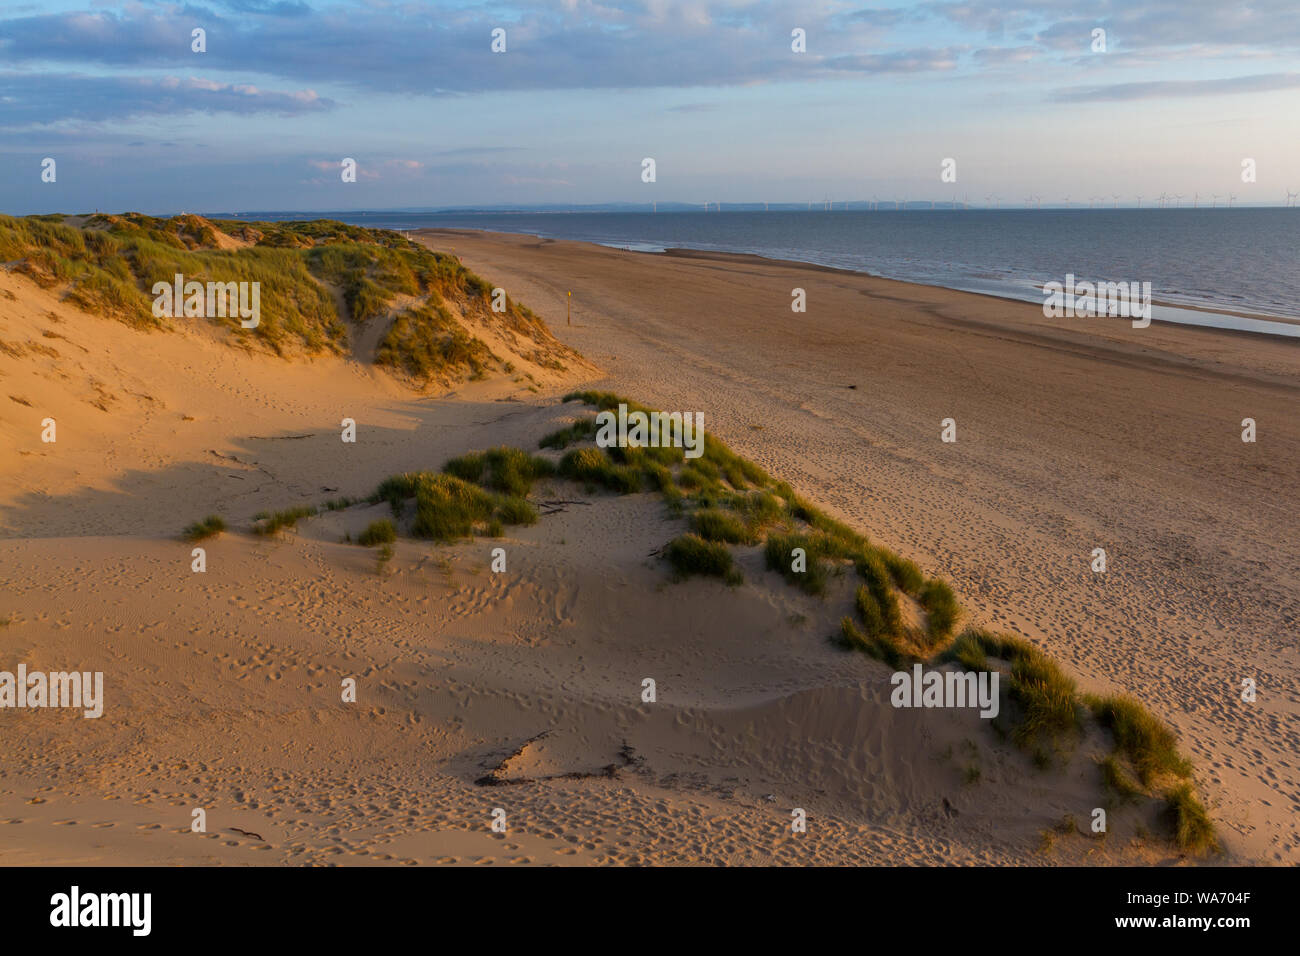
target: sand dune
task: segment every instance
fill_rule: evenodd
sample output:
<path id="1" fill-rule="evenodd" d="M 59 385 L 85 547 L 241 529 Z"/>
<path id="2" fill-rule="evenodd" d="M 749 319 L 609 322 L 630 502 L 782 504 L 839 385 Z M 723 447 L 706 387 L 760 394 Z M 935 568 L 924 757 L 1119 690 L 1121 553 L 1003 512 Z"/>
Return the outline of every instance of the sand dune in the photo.
<path id="1" fill-rule="evenodd" d="M 1118 814 L 1106 841 L 1081 833 L 1099 795 L 1091 736 L 1065 766 L 1042 772 L 971 713 L 892 709 L 888 667 L 828 642 L 850 584 L 820 600 L 785 586 L 754 549 L 738 549 L 746 584 L 671 580 L 655 551 L 682 529 L 654 496 L 593 494 L 555 478 L 539 497 L 575 502 L 505 536 L 437 547 L 401 538 L 390 561 L 347 541 L 388 510 L 381 504 L 326 511 L 273 539 L 246 534 L 257 512 L 369 494 L 384 477 L 499 444 L 527 447 L 580 412 L 557 394 L 601 374 L 585 366 L 552 377 L 540 393 L 504 376 L 427 397 L 345 355 L 288 361 L 232 349 L 208 329 L 147 333 L 76 312 L 21 277 L 0 272 L 0 340 L 23 345 L 0 354 L 3 399 L 0 540 L 0 666 L 104 671 L 106 717 L 93 721 L 62 711 L 4 715 L 0 863 L 256 864 L 933 863 L 1180 862 L 1148 814 Z M 433 236 L 539 312 L 559 337 L 610 372 L 606 383 L 661 407 L 704 410 L 710 431 L 873 535 L 954 581 L 973 618 L 1040 639 L 1087 687 L 1133 690 L 1178 727 L 1208 786 L 1230 861 L 1295 862 L 1295 543 L 1276 532 L 1293 488 L 1297 425 L 1285 421 L 1295 354 L 1229 335 L 1160 330 L 1134 344 L 1119 330 L 1058 327 L 1006 303 L 794 266 L 698 257 L 662 258 L 514 237 Z M 1242 463 L 1224 393 L 1268 424 L 1270 449 Z M 180 528 L 210 512 L 223 515 L 233 530 L 204 542 L 208 571 L 195 575 Z M 788 308 L 790 283 L 808 286 L 814 311 L 795 322 Z M 1088 551 L 1106 545 L 1114 567 L 1101 582 L 1088 572 Z M 1260 704 L 1235 702 L 1238 675 L 1259 675 Z M 959 444 L 938 443 L 938 419 L 958 417 Z M 339 441 L 342 417 L 358 421 L 357 444 Z M 44 417 L 58 419 L 57 444 L 39 442 Z M 489 570 L 491 547 L 506 548 L 508 572 Z M 563 292 L 575 289 L 575 327 L 565 326 Z M 357 703 L 341 702 L 341 680 L 357 680 Z M 193 809 L 207 810 L 207 833 L 190 832 Z M 793 809 L 807 811 L 808 833 L 791 833 Z M 656 680 L 657 702 L 641 702 L 643 678 Z M 506 811 L 506 833 L 489 829 L 495 808 Z M 1221 418 L 1227 439 L 1205 439 Z"/>

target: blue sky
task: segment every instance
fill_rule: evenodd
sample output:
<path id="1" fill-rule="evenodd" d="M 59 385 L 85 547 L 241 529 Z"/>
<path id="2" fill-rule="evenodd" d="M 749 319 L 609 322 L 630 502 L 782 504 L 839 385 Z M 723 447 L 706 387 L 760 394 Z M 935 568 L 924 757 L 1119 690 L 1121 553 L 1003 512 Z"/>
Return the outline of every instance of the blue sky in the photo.
<path id="1" fill-rule="evenodd" d="M 0 7 L 0 212 L 340 209 L 515 203 L 815 201 L 896 197 L 1044 202 L 1161 193 L 1237 194 L 1239 202 L 1277 202 L 1300 185 L 1300 20 L 1293 0 L 866 2 L 735 0 L 562 0 L 552 3 L 310 3 L 282 0 L 175 3 L 46 0 Z M 342 183 L 338 163 L 347 156 L 359 162 L 358 182 Z M 940 163 L 955 158 L 957 184 L 940 182 Z M 656 159 L 657 182 L 641 182 L 642 158 Z M 1240 181 L 1244 158 L 1257 161 L 1257 183 Z M 45 156 L 57 161 L 57 182 L 40 181 Z M 206 30 L 207 52 L 190 50 L 194 28 Z M 807 52 L 790 50 L 794 28 L 806 30 Z M 506 30 L 506 53 L 490 50 L 494 28 Z M 1106 30 L 1106 52 L 1093 52 L 1095 28 Z"/>

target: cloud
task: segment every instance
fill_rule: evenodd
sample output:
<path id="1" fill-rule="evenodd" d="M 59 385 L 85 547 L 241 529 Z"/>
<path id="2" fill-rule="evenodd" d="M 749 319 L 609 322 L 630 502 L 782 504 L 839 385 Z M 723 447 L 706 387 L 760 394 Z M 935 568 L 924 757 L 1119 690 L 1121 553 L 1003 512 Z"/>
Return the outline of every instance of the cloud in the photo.
<path id="1" fill-rule="evenodd" d="M 228 84 L 197 77 L 101 77 L 71 74 L 0 73 L 0 128 L 12 129 L 33 128 L 73 121 L 90 122 L 118 121 L 137 117 L 198 112 L 248 114 L 269 113 L 287 116 L 329 110 L 337 104 L 309 90 L 293 91 L 264 90 L 248 84 Z"/>
<path id="2" fill-rule="evenodd" d="M 1139 50 L 1207 43 L 1224 46 L 1294 52 L 1300 45 L 1300 18 L 1296 18 L 1294 0 L 1142 0 L 1095 0 L 1086 5 L 1087 15 L 1081 15 L 1078 0 L 1020 0 L 1010 3 L 958 1 L 929 3 L 920 8 L 929 16 L 994 37 L 1029 38 L 1047 48 L 1064 51 L 1089 50 L 1092 28 L 1106 28 L 1111 49 Z"/>
<path id="3" fill-rule="evenodd" d="M 949 70 L 957 67 L 960 50 L 950 49 L 919 49 L 880 54 L 861 54 L 831 58 L 825 62 L 827 69 L 871 73 L 906 73 L 926 71 Z"/>
<path id="4" fill-rule="evenodd" d="M 52 90 L 32 81 L 17 105 L 0 99 L 0 121 L 8 126 L 60 119 L 107 119 L 198 110 L 298 114 L 335 106 L 309 89 L 418 96 L 440 96 L 540 90 L 713 89 L 769 82 L 813 82 L 844 77 L 939 72 L 977 74 L 1044 60 L 1075 66 L 1088 54 L 1093 27 L 1107 28 L 1110 63 L 1154 76 L 1161 59 L 1182 58 L 1198 62 L 1294 55 L 1300 47 L 1300 23 L 1291 0 L 1143 0 L 1095 0 L 1089 16 L 1079 16 L 1077 0 L 957 0 L 877 7 L 832 0 L 526 0 L 485 6 L 471 0 L 447 0 L 434 5 L 384 0 L 335 0 L 317 4 L 284 0 L 210 0 L 200 7 L 142 0 L 84 0 L 86 10 L 0 17 L 0 61 L 33 72 L 52 70 Z M 117 74 L 82 99 L 70 88 L 72 71 L 145 74 L 202 72 L 213 86 L 168 91 L 159 81 Z M 1113 87 L 1113 97 L 1196 95 L 1131 85 Z M 789 45 L 794 24 L 808 30 L 808 53 L 794 54 Z M 207 30 L 207 53 L 192 53 L 189 32 L 197 25 Z M 499 26 L 507 31 L 507 52 L 491 52 L 491 31 Z M 1104 98 L 1103 87 L 1061 91 L 1062 97 Z M 708 103 L 690 102 L 664 108 L 677 114 L 708 110 Z M 246 84 L 251 76 L 262 84 L 310 88 L 294 94 Z M 923 47 L 928 36 L 943 36 L 943 46 Z"/>
<path id="5" fill-rule="evenodd" d="M 900 25 L 910 20 L 923 19 L 923 16 L 919 16 L 915 12 L 899 8 L 865 8 L 843 15 L 845 21 L 862 23 L 877 27 L 891 27 Z"/>
<path id="6" fill-rule="evenodd" d="M 1087 86 L 1064 88 L 1054 91 L 1051 98 L 1057 101 L 1071 102 L 1126 101 L 1158 98 L 1211 96 L 1266 92 L 1300 87 L 1300 73 L 1275 73 L 1216 79 L 1137 82 L 1099 86 Z"/>
<path id="7" fill-rule="evenodd" d="M 215 5 L 240 13 L 246 13 L 278 17 L 301 17 L 311 14 L 311 7 L 305 3 L 283 2 L 265 2 L 265 0 L 221 0 Z"/>
<path id="8" fill-rule="evenodd" d="M 571 186 L 574 184 L 567 180 L 551 178 L 523 177 L 517 176 L 511 174 L 507 174 L 502 177 L 502 182 L 507 185 L 514 186 L 519 186 L 523 185 L 530 186 L 540 185 L 549 186 Z"/>
<path id="9" fill-rule="evenodd" d="M 514 146 L 473 146 L 433 151 L 430 155 L 445 156 L 455 156 L 517 152 L 526 151 L 526 147 Z"/>
<path id="10" fill-rule="evenodd" d="M 1015 47 L 988 47 L 975 50 L 972 55 L 977 62 L 990 66 L 1025 63 L 1029 62 L 1041 54 L 1041 50 L 1032 46 L 1017 46 Z"/>
<path id="11" fill-rule="evenodd" d="M 860 11 L 842 15 L 841 4 L 825 0 L 697 0 L 611 0 L 555 5 L 531 2 L 498 10 L 474 6 L 379 3 L 300 10 L 298 6 L 240 0 L 209 9 L 137 4 L 114 10 L 0 18 L 0 57 L 16 65 L 76 64 L 77 68 L 203 69 L 205 73 L 272 76 L 296 83 L 327 84 L 379 92 L 435 95 L 492 91 L 736 86 L 768 81 L 817 79 L 843 71 L 893 72 L 918 70 L 942 51 L 891 51 L 880 31 L 911 16 L 899 11 Z M 810 53 L 794 54 L 790 48 L 791 23 L 809 30 Z M 190 50 L 190 31 L 197 25 L 207 31 L 207 52 L 198 55 Z M 507 31 L 506 53 L 491 52 L 491 31 L 498 26 Z"/>

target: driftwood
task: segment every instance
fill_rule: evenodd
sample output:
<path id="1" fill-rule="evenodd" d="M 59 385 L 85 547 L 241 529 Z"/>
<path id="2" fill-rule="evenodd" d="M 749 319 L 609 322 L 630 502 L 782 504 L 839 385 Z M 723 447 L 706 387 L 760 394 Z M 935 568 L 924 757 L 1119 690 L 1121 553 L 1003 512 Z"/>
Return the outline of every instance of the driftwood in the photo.
<path id="1" fill-rule="evenodd" d="M 556 499 L 538 502 L 542 507 L 550 509 L 539 513 L 542 517 L 559 513 L 563 513 L 567 511 L 567 505 L 579 505 L 590 506 L 590 501 Z"/>

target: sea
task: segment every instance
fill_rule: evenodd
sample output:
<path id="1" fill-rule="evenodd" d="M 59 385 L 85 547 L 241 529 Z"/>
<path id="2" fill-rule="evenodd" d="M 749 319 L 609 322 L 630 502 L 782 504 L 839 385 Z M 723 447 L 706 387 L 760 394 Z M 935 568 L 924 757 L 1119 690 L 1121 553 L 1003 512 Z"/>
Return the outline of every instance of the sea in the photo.
<path id="1" fill-rule="evenodd" d="M 888 278 L 1043 303 L 1042 284 L 1054 281 L 1151 282 L 1154 321 L 1204 325 L 1300 338 L 1300 208 L 1220 208 L 1022 209 L 933 209 L 559 212 L 387 212 L 383 211 L 223 213 L 217 217 L 268 220 L 333 218 L 357 225 L 404 230 L 436 227 L 494 231 L 591 242 L 653 255 L 674 248 L 740 253 L 835 267 Z"/>

